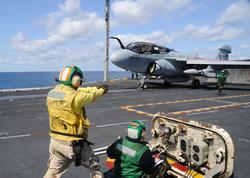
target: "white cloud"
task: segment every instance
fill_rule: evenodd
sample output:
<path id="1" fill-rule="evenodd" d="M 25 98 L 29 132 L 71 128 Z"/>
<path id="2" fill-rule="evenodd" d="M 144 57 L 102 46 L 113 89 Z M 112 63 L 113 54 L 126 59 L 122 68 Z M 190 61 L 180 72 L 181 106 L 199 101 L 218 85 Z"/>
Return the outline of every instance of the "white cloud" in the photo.
<path id="1" fill-rule="evenodd" d="M 248 0 L 241 0 L 239 1 L 231 4 L 221 15 L 216 24 L 199 26 L 191 24 L 187 25 L 183 31 L 181 32 L 176 32 L 177 36 L 184 36 L 189 37 L 195 39 L 200 39 L 212 42 L 216 42 L 221 41 L 236 39 L 241 37 L 247 33 L 249 33 L 242 26 L 238 27 L 230 25 L 229 23 L 236 22 L 242 22 L 248 20 L 249 22 L 250 16 L 250 1 Z"/>
<path id="2" fill-rule="evenodd" d="M 16 49 L 27 52 L 30 51 L 43 51 L 52 46 L 55 42 L 59 40 L 59 39 L 54 38 L 54 40 L 52 37 L 48 37 L 48 39 L 44 39 L 30 40 L 26 39 L 25 34 L 24 36 L 23 32 L 17 32 L 15 36 L 12 37 L 10 41 L 13 48 L 14 47 Z"/>
<path id="3" fill-rule="evenodd" d="M 239 46 L 240 49 L 250 49 L 250 44 L 241 44 L 243 45 Z"/>
<path id="4" fill-rule="evenodd" d="M 149 0 L 116 0 L 111 6 L 114 16 L 114 23 L 125 24 L 145 24 L 153 19 L 154 17 L 158 19 L 161 17 L 165 17 L 169 15 L 170 13 L 181 9 L 182 14 L 184 10 L 188 10 L 191 5 L 191 1 L 193 0 L 153 0 L 155 1 Z"/>
<path id="5" fill-rule="evenodd" d="M 121 39 L 124 44 L 125 45 L 131 42 L 138 41 L 153 42 L 159 44 L 165 45 L 166 44 L 172 43 L 174 40 L 175 39 L 174 36 L 170 36 L 166 35 L 163 31 L 155 31 L 151 33 L 138 35 L 134 34 L 129 34 L 117 35 L 117 37 Z"/>
<path id="6" fill-rule="evenodd" d="M 18 45 L 24 45 L 22 46 L 16 46 L 16 48 L 22 48 L 24 53 L 20 54 L 18 59 L 13 62 L 15 64 L 43 64 L 49 61 L 53 63 L 58 63 L 59 60 L 63 64 L 87 63 L 87 65 L 101 63 L 103 63 L 104 55 L 104 46 L 103 42 L 91 43 L 87 46 L 83 47 L 81 46 L 72 48 L 68 47 L 59 46 L 55 46 L 52 48 L 42 48 L 42 46 L 48 46 L 46 40 L 42 41 L 37 40 L 33 40 L 32 43 L 29 41 L 25 41 L 26 39 L 22 32 L 18 32 L 16 36 L 12 40 L 12 44 Z M 163 31 L 155 31 L 151 33 L 138 35 L 132 34 L 116 35 L 122 40 L 125 45 L 131 42 L 136 41 L 146 41 L 164 45 L 167 44 L 172 43 L 175 37 L 166 35 Z M 112 52 L 120 46 L 115 41 L 111 43 L 111 47 L 110 51 Z M 15 44 L 13 41 L 19 41 Z M 30 47 L 33 45 L 34 49 Z M 39 49 L 41 50 L 34 50 Z M 91 69 L 86 69 L 89 70 Z"/>
<path id="7" fill-rule="evenodd" d="M 13 60 L 7 62 L 11 62 L 14 64 L 44 64 L 48 62 L 57 64 L 58 63 L 65 64 L 65 65 L 77 63 L 84 63 L 88 65 L 91 63 L 99 63 L 103 62 L 104 54 L 103 55 L 104 48 L 102 43 L 95 43 L 88 46 L 90 47 L 84 47 L 86 48 L 78 47 L 73 48 L 65 47 L 59 47 L 49 48 L 43 51 L 44 52 L 38 51 L 27 51 L 20 53 L 16 56 L 19 56 Z M 1 57 L 0 59 L 0 64 L 1 62 Z"/>
<path id="8" fill-rule="evenodd" d="M 59 10 L 55 12 L 50 13 L 43 19 L 46 35 L 44 38 L 36 39 L 30 39 L 28 35 L 21 31 L 18 31 L 10 40 L 12 47 L 18 51 L 16 51 L 16 56 L 9 58 L 9 62 L 0 58 L 0 63 L 7 62 L 17 65 L 34 64 L 48 65 L 53 64 L 57 65 L 59 63 L 63 65 L 76 64 L 84 63 L 88 66 L 96 66 L 103 61 L 104 56 L 104 52 L 103 42 L 94 42 L 98 40 L 96 36 L 100 35 L 104 28 L 104 19 L 94 12 L 88 12 L 81 9 L 80 0 L 66 0 L 64 3 L 59 5 Z M 91 69 L 87 68 L 87 70 L 96 70 L 93 68 Z"/>
<path id="9" fill-rule="evenodd" d="M 1 57 L 0 58 L 0 64 L 6 64 L 10 62 L 8 59 Z"/>
<path id="10" fill-rule="evenodd" d="M 69 14 L 75 13 L 79 11 L 80 11 L 80 4 L 81 4 L 79 0 L 67 0 L 69 1 L 65 1 L 64 4 L 60 4 L 59 6 L 61 11 Z"/>
<path id="11" fill-rule="evenodd" d="M 250 44 L 243 44 L 239 46 L 236 46 L 236 45 L 231 48 L 233 49 L 232 52 L 231 58 L 234 59 L 250 59 Z"/>
<path id="12" fill-rule="evenodd" d="M 69 42 L 73 41 L 86 41 L 92 36 L 94 36 L 104 29 L 104 22 L 103 18 L 98 16 L 95 12 L 88 12 L 81 10 L 80 5 L 80 0 L 66 0 L 63 4 L 59 5 L 60 10 L 59 11 L 48 14 L 44 21 L 47 33 L 47 37 L 43 39 L 28 40 L 25 36 L 23 32 L 17 32 L 11 39 L 11 43 L 13 47 L 19 50 L 24 51 L 43 51 L 49 48 Z"/>
<path id="13" fill-rule="evenodd" d="M 90 12 L 82 9 L 80 5 L 80 0 L 64 0 L 66 1 L 58 6 L 58 11 L 52 12 L 48 14 L 44 17 L 43 22 L 46 34 L 45 38 L 33 39 L 21 31 L 17 32 L 10 40 L 12 47 L 18 50 L 18 58 L 12 57 L 8 61 L 0 57 L 0 63 L 4 63 L 11 62 L 17 64 L 44 64 L 49 63 L 62 64 L 85 63 L 87 67 L 91 63 L 93 67 L 98 63 L 102 63 L 104 58 L 104 51 L 103 42 L 96 43 L 98 37 L 104 29 L 104 18 L 95 12 Z M 194 25 L 188 25 L 180 32 L 175 32 L 171 34 L 167 34 L 163 31 L 159 30 L 143 34 L 131 34 L 134 32 L 117 35 L 126 45 L 131 42 L 136 41 L 146 41 L 164 45 L 172 43 L 178 38 L 189 37 L 200 40 L 216 42 L 222 40 L 236 39 L 244 34 L 242 30 L 234 27 L 230 27 L 225 23 L 234 22 L 228 17 L 233 10 L 228 10 L 233 4 L 223 13 L 220 20 L 221 24 L 200 26 Z M 114 16 L 111 20 L 113 24 L 115 20 L 120 24 L 145 24 L 153 20 L 159 21 L 168 16 L 174 13 L 182 13 L 192 6 L 192 0 L 132 0 L 115 0 L 111 6 Z M 116 42 L 112 42 L 111 47 L 111 51 L 120 46 Z M 244 19 L 242 15 L 234 19 Z M 227 17 L 228 21 L 222 19 Z M 95 68 L 91 68 L 90 70 L 95 70 Z M 247 1 L 239 1 L 241 3 Z"/>
<path id="14" fill-rule="evenodd" d="M 240 37 L 242 34 L 243 36 L 243 31 L 240 29 L 225 26 L 221 25 L 216 25 L 212 26 L 210 25 L 200 26 L 196 26 L 192 24 L 188 25 L 187 25 L 184 31 L 178 34 L 183 35 L 196 39 L 204 39 L 208 41 L 212 41 L 227 40 L 234 39 Z"/>
<path id="15" fill-rule="evenodd" d="M 224 24 L 236 22 L 242 21 L 246 21 L 250 22 L 250 1 L 248 0 L 240 0 L 239 2 L 233 3 L 229 6 L 221 16 L 219 20 L 218 19 L 218 24 Z"/>

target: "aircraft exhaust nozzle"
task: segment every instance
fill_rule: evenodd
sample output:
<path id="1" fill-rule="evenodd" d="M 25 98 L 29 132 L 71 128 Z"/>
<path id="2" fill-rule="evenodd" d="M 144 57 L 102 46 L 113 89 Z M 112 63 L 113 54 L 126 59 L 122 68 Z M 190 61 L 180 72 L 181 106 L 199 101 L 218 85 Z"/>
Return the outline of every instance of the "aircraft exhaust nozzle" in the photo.
<path id="1" fill-rule="evenodd" d="M 124 45 L 123 44 L 119 38 L 117 37 L 108 37 L 111 39 L 115 39 L 119 42 L 121 49 L 125 49 Z"/>

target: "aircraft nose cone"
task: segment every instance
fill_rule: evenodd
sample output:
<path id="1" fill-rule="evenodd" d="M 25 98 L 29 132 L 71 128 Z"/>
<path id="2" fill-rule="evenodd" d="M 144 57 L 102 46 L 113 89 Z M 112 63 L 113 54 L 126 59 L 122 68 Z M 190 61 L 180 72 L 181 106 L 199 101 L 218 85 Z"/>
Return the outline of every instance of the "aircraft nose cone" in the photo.
<path id="1" fill-rule="evenodd" d="M 119 51 L 115 53 L 111 54 L 110 58 L 113 64 L 114 64 L 118 66 L 124 68 L 127 64 L 128 60 L 127 62 L 128 54 L 126 54 L 126 51 L 122 50 L 120 51 Z"/>
<path id="2" fill-rule="evenodd" d="M 114 53 L 112 54 L 111 54 L 110 58 L 113 64 L 114 63 L 115 65 L 116 61 L 118 61 L 117 56 L 117 55 L 118 54 Z"/>

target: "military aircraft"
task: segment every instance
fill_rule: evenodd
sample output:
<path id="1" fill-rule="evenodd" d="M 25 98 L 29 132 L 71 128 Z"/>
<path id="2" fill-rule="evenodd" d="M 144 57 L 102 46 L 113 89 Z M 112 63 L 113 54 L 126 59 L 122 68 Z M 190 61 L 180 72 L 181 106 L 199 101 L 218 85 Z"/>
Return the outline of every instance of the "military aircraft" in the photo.
<path id="1" fill-rule="evenodd" d="M 121 49 L 111 55 L 111 59 L 112 63 L 119 67 L 131 72 L 142 73 L 143 75 L 139 85 L 138 89 L 142 89 L 146 88 L 144 83 L 150 78 L 155 77 L 163 79 L 165 85 L 169 85 L 172 82 L 184 82 L 192 80 L 193 88 L 198 88 L 200 85 L 200 81 L 195 77 L 202 76 L 206 78 L 215 78 L 222 70 L 227 69 L 233 69 L 250 68 L 250 59 L 240 60 L 229 60 L 228 56 L 231 52 L 231 46 L 225 45 L 220 48 L 216 59 L 204 59 L 197 57 L 188 57 L 177 51 L 163 46 L 152 43 L 146 42 L 134 42 L 130 43 L 125 47 L 118 37 L 110 37 L 111 39 L 115 39 L 119 42 Z"/>

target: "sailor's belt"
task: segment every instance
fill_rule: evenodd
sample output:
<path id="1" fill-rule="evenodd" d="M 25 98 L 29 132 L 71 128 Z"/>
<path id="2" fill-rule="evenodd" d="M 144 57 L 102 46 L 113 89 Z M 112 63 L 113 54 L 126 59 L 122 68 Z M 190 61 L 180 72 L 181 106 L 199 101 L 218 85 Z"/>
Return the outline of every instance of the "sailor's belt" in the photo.
<path id="1" fill-rule="evenodd" d="M 61 132 L 56 131 L 52 130 L 51 129 L 50 133 L 61 135 L 65 136 L 78 138 L 83 139 L 87 138 L 86 137 L 86 134 L 82 135 L 78 134 L 72 134 Z"/>
<path id="2" fill-rule="evenodd" d="M 61 140 L 53 138 L 51 138 L 51 140 L 61 144 L 64 145 L 68 146 L 72 146 L 73 144 L 73 142 L 71 141 Z"/>

